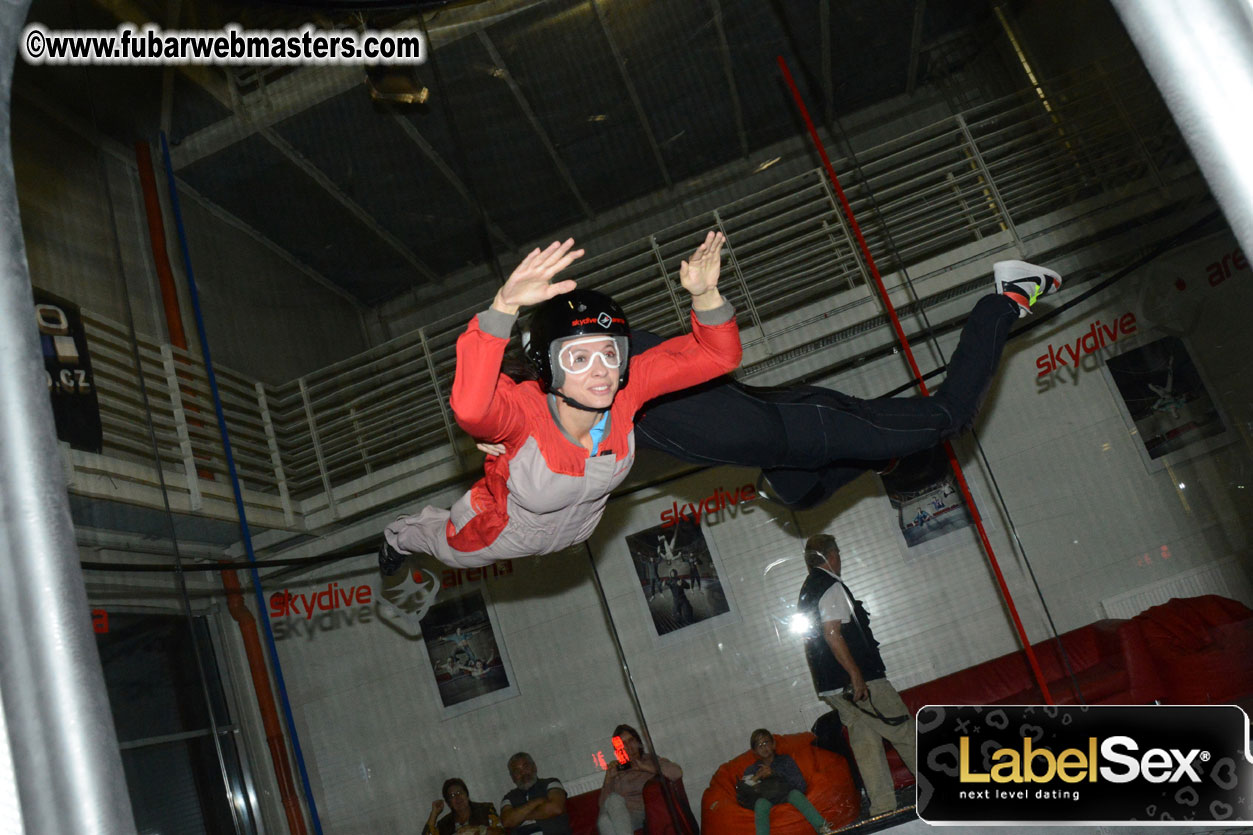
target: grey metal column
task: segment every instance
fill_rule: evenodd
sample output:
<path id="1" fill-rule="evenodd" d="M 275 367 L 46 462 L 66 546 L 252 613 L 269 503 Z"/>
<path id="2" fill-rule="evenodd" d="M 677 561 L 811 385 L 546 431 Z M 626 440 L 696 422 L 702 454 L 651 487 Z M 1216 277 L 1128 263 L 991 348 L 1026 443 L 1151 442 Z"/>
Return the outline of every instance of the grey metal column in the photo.
<path id="1" fill-rule="evenodd" d="M 1209 185 L 1245 252 L 1253 252 L 1253 154 L 1248 153 L 1253 132 L 1253 4 L 1249 0 L 1112 0 L 1115 7 L 1173 115 Z"/>
<path id="2" fill-rule="evenodd" d="M 74 536 L 33 310 L 33 301 L 19 216 L 10 143 L 10 108 L 13 67 L 29 1 L 0 0 L 0 692 L 15 770 L 22 825 L 28 835 L 51 833 L 134 833 L 135 828 L 90 617 Z"/>

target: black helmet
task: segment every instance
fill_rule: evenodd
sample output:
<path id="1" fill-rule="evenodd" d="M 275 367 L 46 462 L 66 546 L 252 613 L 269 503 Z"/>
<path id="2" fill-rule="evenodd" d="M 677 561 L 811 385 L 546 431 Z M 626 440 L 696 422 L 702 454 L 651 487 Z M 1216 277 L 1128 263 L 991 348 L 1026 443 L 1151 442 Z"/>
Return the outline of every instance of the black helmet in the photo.
<path id="1" fill-rule="evenodd" d="M 629 325 L 622 309 L 611 297 L 593 290 L 577 289 L 553 298 L 537 306 L 531 315 L 529 326 L 529 339 L 524 349 L 525 354 L 547 389 L 556 390 L 564 383 L 564 373 L 558 364 L 555 343 L 569 338 L 583 336 L 607 336 L 613 338 L 622 359 L 620 367 L 619 388 L 625 386 L 628 378 L 629 360 Z"/>

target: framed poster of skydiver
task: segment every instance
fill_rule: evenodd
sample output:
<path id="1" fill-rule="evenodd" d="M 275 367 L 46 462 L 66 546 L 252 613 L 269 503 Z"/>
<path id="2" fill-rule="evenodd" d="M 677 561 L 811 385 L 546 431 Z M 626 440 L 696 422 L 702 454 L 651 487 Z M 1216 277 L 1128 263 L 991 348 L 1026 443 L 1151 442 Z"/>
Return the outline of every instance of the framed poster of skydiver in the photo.
<path id="1" fill-rule="evenodd" d="M 1106 359 L 1103 371 L 1147 470 L 1151 473 L 1218 448 L 1234 440 L 1221 411 L 1183 339 L 1175 335 L 1164 335 Z"/>
<path id="2" fill-rule="evenodd" d="M 481 587 L 460 596 L 435 603 L 422 620 L 422 637 L 440 700 L 444 708 L 444 718 L 450 718 L 518 695 L 511 666 L 490 605 Z"/>
<path id="3" fill-rule="evenodd" d="M 944 447 L 938 446 L 901 458 L 892 471 L 883 475 L 881 479 L 892 507 L 897 511 L 900 530 L 907 546 L 911 549 L 972 525 L 972 517 L 959 489 Z"/>
<path id="4" fill-rule="evenodd" d="M 732 600 L 722 581 L 720 563 L 701 525 L 681 517 L 676 523 L 651 527 L 625 537 L 639 586 L 641 599 L 650 616 L 656 638 L 665 638 L 668 642 L 681 634 L 683 638 L 706 630 L 713 620 L 733 615 Z"/>

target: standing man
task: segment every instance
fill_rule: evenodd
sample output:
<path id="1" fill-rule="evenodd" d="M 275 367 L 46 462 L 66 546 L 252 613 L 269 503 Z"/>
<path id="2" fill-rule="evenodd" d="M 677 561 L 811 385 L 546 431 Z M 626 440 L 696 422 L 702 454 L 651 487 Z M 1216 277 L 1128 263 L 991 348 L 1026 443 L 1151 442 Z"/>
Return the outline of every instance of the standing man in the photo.
<path id="1" fill-rule="evenodd" d="M 850 744 L 869 796 L 871 817 L 892 811 L 896 806 L 895 792 L 882 741 L 890 741 L 910 771 L 916 774 L 916 730 L 913 716 L 885 676 L 885 668 L 869 625 L 869 614 L 861 602 L 854 599 L 840 577 L 840 552 L 834 537 L 820 533 L 807 539 L 805 557 L 809 573 L 799 595 L 798 612 L 808 617 L 811 625 L 805 640 L 806 657 L 818 696 L 837 710 L 849 733 Z"/>
<path id="2" fill-rule="evenodd" d="M 685 590 L 690 588 L 689 583 L 679 577 L 677 569 L 672 569 L 670 577 L 665 582 L 672 595 L 673 602 L 672 617 L 681 626 L 693 622 L 694 616 L 693 608 L 687 597 Z"/>
<path id="3" fill-rule="evenodd" d="M 504 796 L 501 807 L 501 820 L 513 835 L 571 835 L 571 830 L 566 810 L 566 793 L 559 780 L 552 778 L 537 778 L 537 767 L 532 757 L 527 752 L 519 752 L 508 760 L 508 772 L 516 787 Z"/>
<path id="4" fill-rule="evenodd" d="M 649 598 L 650 602 L 659 592 L 663 590 L 663 586 L 660 574 L 660 563 L 662 558 L 659 553 L 654 553 L 646 557 L 650 583 Z M 662 538 L 659 547 L 664 547 L 664 538 Z"/>

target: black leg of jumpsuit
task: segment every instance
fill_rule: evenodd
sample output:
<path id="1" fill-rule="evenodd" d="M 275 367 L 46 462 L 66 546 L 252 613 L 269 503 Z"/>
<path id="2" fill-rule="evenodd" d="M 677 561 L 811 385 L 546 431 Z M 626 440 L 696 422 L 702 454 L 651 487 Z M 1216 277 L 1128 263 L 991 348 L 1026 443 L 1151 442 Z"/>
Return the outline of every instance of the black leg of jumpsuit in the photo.
<path id="1" fill-rule="evenodd" d="M 994 375 L 1011 325 L 1018 318 L 1018 305 L 1001 295 L 988 295 L 978 301 L 964 325 L 958 346 L 949 361 L 946 381 L 932 397 L 862 399 L 829 389 L 811 386 L 771 389 L 746 387 L 724 378 L 650 402 L 636 421 L 637 440 L 687 462 L 736 465 L 763 469 L 780 499 L 794 506 L 814 506 L 874 464 L 927 449 L 971 426 Z M 632 331 L 632 351 L 637 353 L 662 341 L 651 333 Z"/>

